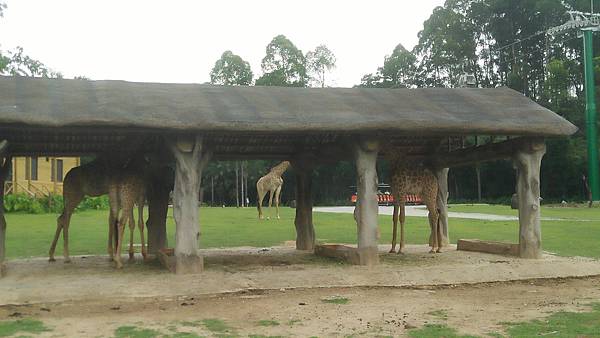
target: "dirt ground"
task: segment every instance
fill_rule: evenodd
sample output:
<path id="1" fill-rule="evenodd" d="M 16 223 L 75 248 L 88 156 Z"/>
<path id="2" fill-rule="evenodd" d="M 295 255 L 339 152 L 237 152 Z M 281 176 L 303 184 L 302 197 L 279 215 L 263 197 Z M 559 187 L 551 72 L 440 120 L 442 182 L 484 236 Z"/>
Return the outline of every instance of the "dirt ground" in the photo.
<path id="1" fill-rule="evenodd" d="M 175 276 L 165 272 L 159 266 L 143 264 L 138 261 L 125 266 L 124 271 L 114 271 L 106 257 L 78 257 L 73 264 L 49 263 L 40 259 L 9 261 L 9 274 L 0 283 L 0 319 L 33 318 L 43 321 L 52 331 L 41 333 L 40 337 L 112 337 L 120 326 L 133 326 L 140 329 L 152 329 L 164 334 L 192 332 L 202 336 L 245 336 L 256 335 L 306 337 L 371 336 L 403 336 L 411 329 L 430 323 L 446 324 L 464 333 L 483 335 L 502 331 L 502 322 L 520 321 L 543 317 L 560 310 L 579 311 L 587 310 L 587 304 L 600 300 L 600 261 L 584 258 L 564 258 L 547 255 L 541 260 L 523 260 L 502 256 L 461 252 L 453 250 L 437 255 L 428 255 L 426 246 L 411 246 L 405 255 L 382 254 L 381 265 L 373 268 L 351 266 L 282 247 L 265 250 L 250 248 L 211 250 L 206 252 L 206 271 L 199 276 Z M 222 324 L 220 329 L 204 325 L 203 320 L 216 321 Z"/>

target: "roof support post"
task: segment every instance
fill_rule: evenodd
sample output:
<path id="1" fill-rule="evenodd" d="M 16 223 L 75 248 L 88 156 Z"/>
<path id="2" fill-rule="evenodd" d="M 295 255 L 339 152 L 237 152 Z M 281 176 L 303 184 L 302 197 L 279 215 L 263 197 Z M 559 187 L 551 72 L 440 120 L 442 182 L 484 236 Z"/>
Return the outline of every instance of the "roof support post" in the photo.
<path id="1" fill-rule="evenodd" d="M 176 225 L 175 247 L 176 265 L 175 270 L 177 274 L 187 274 L 198 273 L 203 270 L 203 258 L 198 254 L 200 231 L 198 204 L 202 171 L 212 154 L 203 147 L 203 138 L 198 135 L 193 138 L 178 138 L 169 144 L 176 161 L 173 201 L 174 208 L 173 212 Z"/>
<path id="2" fill-rule="evenodd" d="M 166 221 L 168 210 L 169 194 L 173 185 L 169 181 L 170 177 L 168 167 L 162 165 L 166 163 L 157 163 L 154 166 L 151 162 L 151 168 L 146 188 L 148 203 L 148 217 L 146 224 L 148 235 L 148 253 L 152 255 L 157 255 L 158 251 L 168 246 L 166 227 Z"/>
<path id="3" fill-rule="evenodd" d="M 4 140 L 0 142 L 0 277 L 4 276 L 6 272 L 6 268 L 4 263 L 5 257 L 5 244 L 6 226 L 7 228 L 6 220 L 4 216 L 4 184 L 11 166 L 12 160 L 11 156 L 6 156 L 6 148 L 7 142 Z"/>
<path id="4" fill-rule="evenodd" d="M 449 244 L 448 214 L 448 208 L 447 204 L 448 198 L 448 176 L 449 168 L 435 169 L 434 173 L 437 179 L 438 187 L 438 194 L 436 203 L 439 214 L 440 230 L 442 237 L 440 242 L 442 246 L 448 246 Z"/>
<path id="5" fill-rule="evenodd" d="M 377 179 L 376 163 L 379 147 L 379 143 L 374 140 L 359 140 L 354 146 L 354 152 L 357 174 L 357 198 L 355 215 L 358 228 L 358 253 L 360 265 L 373 265 L 378 264 L 377 230 L 378 226 L 378 218 Z"/>
<path id="6" fill-rule="evenodd" d="M 296 239 L 296 250 L 314 250 L 315 242 L 315 232 L 312 217 L 313 202 L 312 191 L 312 174 L 314 166 L 313 160 L 300 156 L 292 162 L 292 167 L 296 177 L 296 213 L 295 217 Z"/>
<path id="7" fill-rule="evenodd" d="M 529 139 L 518 148 L 513 156 L 513 164 L 517 172 L 517 190 L 519 209 L 519 225 L 520 223 L 519 237 L 520 257 L 525 258 L 541 258 L 542 253 L 541 244 L 540 201 L 540 169 L 542 157 L 544 156 L 546 149 L 545 142 L 541 139 Z"/>

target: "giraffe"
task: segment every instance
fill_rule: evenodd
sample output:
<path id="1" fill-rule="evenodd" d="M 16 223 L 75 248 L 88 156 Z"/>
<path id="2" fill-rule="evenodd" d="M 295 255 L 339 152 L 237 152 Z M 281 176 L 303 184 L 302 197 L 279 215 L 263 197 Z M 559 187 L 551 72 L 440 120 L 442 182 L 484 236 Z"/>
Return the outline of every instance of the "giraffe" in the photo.
<path id="1" fill-rule="evenodd" d="M 65 263 L 70 263 L 68 234 L 71 216 L 76 208 L 85 196 L 97 197 L 109 193 L 109 180 L 119 172 L 131 162 L 135 163 L 138 160 L 123 160 L 123 158 L 115 157 L 108 154 L 103 154 L 93 161 L 71 169 L 65 176 L 63 183 L 63 210 L 61 214 L 57 219 L 57 228 L 49 252 L 49 261 L 54 263 L 55 259 L 54 255 L 57 243 L 61 233 L 63 234 L 63 254 Z M 112 261 L 114 251 L 112 248 L 112 236 L 108 237 L 107 253 Z M 116 222 L 109 215 L 109 224 Z"/>
<path id="2" fill-rule="evenodd" d="M 118 269 L 123 267 L 121 260 L 121 249 L 123 240 L 125 224 L 129 223 L 130 234 L 129 255 L 130 261 L 134 256 L 133 241 L 135 226 L 135 220 L 133 216 L 134 205 L 138 205 L 138 227 L 140 232 L 141 242 L 141 253 L 145 260 L 146 256 L 146 251 L 144 234 L 143 211 L 145 196 L 145 181 L 138 171 L 128 168 L 109 178 L 108 189 L 110 209 L 109 224 L 109 250 L 114 253 L 111 256 L 115 262 Z M 115 240 L 114 247 L 112 245 L 113 236 Z"/>
<path id="3" fill-rule="evenodd" d="M 63 181 L 63 200 L 64 202 L 62 214 L 57 218 L 57 226 L 54 238 L 49 253 L 49 262 L 55 262 L 54 254 L 58 239 L 63 232 L 63 243 L 64 247 L 63 252 L 65 264 L 70 262 L 68 239 L 68 235 L 70 220 L 74 210 L 86 195 L 94 197 L 103 195 L 108 192 L 108 179 L 115 170 L 106 160 L 100 158 L 91 162 L 71 169 L 66 175 Z M 109 252 L 112 258 L 112 249 Z M 109 237 L 109 246 L 111 240 Z"/>
<path id="4" fill-rule="evenodd" d="M 431 248 L 430 253 L 441 252 L 442 238 L 439 220 L 439 214 L 436 203 L 438 189 L 437 178 L 430 170 L 422 168 L 412 168 L 405 164 L 399 161 L 393 161 L 391 171 L 391 188 L 394 199 L 393 226 L 393 233 L 391 253 L 395 253 L 397 234 L 398 212 L 400 212 L 400 220 L 401 228 L 399 254 L 404 246 L 405 201 L 405 194 L 415 194 L 419 195 L 429 211 L 428 217 L 431 230 L 429 244 Z"/>
<path id="5" fill-rule="evenodd" d="M 279 212 L 280 193 L 282 188 L 283 182 L 282 175 L 292 164 L 288 161 L 283 161 L 271 169 L 270 172 L 259 179 L 256 184 L 257 188 L 257 193 L 258 199 L 257 204 L 259 219 L 263 219 L 262 208 L 262 202 L 267 192 L 269 192 L 269 209 L 271 208 L 274 196 L 275 198 L 275 202 L 277 219 L 280 219 Z"/>

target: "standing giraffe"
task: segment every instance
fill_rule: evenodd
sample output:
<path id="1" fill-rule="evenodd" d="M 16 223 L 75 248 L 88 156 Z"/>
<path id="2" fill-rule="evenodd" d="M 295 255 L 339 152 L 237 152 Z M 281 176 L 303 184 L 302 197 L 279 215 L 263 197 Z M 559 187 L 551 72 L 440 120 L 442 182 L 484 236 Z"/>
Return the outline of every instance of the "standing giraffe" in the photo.
<path id="1" fill-rule="evenodd" d="M 98 159 L 91 162 L 71 169 L 66 175 L 63 182 L 63 200 L 64 202 L 62 214 L 57 218 L 57 226 L 54 238 L 49 253 L 49 261 L 55 261 L 54 255 L 57 242 L 62 231 L 63 234 L 63 243 L 64 247 L 63 252 L 65 264 L 70 262 L 68 239 L 68 234 L 71 217 L 75 209 L 85 196 L 100 196 L 108 192 L 108 179 L 115 170 L 109 163 L 101 159 Z M 112 250 L 108 249 L 109 253 L 112 258 Z M 109 246 L 112 241 L 109 237 Z"/>
<path id="2" fill-rule="evenodd" d="M 428 217 L 431 230 L 429 244 L 431 248 L 430 253 L 441 252 L 442 240 L 442 236 L 439 221 L 439 214 L 436 203 L 438 188 L 437 179 L 435 175 L 427 169 L 421 168 L 410 168 L 405 164 L 398 161 L 392 162 L 391 179 L 391 188 L 394 199 L 393 230 L 392 246 L 390 253 L 395 252 L 397 233 L 398 213 L 400 210 L 400 221 L 401 225 L 400 246 L 398 253 L 400 253 L 404 247 L 405 199 L 406 194 L 416 194 L 420 196 L 422 201 L 426 206 L 429 212 Z"/>
<path id="3" fill-rule="evenodd" d="M 141 252 L 143 257 L 146 258 L 146 251 L 144 234 L 143 211 L 145 196 L 145 180 L 138 170 L 126 169 L 124 171 L 113 176 L 109 180 L 108 189 L 110 209 L 109 224 L 109 247 L 113 252 L 112 256 L 117 268 L 122 268 L 121 255 L 121 249 L 124 236 L 124 231 L 125 225 L 129 222 L 130 233 L 129 258 L 133 259 L 134 254 L 133 241 L 135 226 L 135 220 L 133 216 L 134 205 L 138 205 L 138 227 L 140 232 L 141 242 Z M 115 238 L 114 249 L 111 242 L 114 236 Z"/>
<path id="4" fill-rule="evenodd" d="M 269 211 L 273 201 L 273 197 L 275 197 L 275 202 L 277 219 L 280 219 L 279 212 L 280 192 L 281 192 L 283 181 L 282 175 L 292 164 L 288 161 L 283 161 L 271 169 L 269 173 L 260 178 L 256 183 L 258 199 L 257 204 L 259 219 L 263 219 L 262 208 L 262 202 L 267 192 L 269 192 Z"/>

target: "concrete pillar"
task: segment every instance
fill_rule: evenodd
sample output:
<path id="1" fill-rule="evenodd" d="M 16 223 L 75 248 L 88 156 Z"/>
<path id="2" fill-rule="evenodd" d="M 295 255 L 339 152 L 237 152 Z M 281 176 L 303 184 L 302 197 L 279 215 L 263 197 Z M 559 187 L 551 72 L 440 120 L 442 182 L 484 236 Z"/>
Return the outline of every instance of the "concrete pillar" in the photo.
<path id="1" fill-rule="evenodd" d="M 296 239 L 296 250 L 314 250 L 315 242 L 315 232 L 312 217 L 313 202 L 312 193 L 312 176 L 313 164 L 307 160 L 300 159 L 292 162 L 292 167 L 296 177 L 296 213 L 295 217 Z"/>
<path id="2" fill-rule="evenodd" d="M 517 190 L 519 209 L 519 225 L 520 223 L 519 237 L 520 257 L 525 258 L 541 258 L 542 253 L 541 240 L 540 207 L 540 169 L 542 157 L 544 156 L 546 149 L 544 141 L 540 139 L 531 139 L 518 149 L 513 156 L 513 163 L 517 173 Z"/>
<path id="3" fill-rule="evenodd" d="M 449 168 L 443 168 L 435 171 L 435 175 L 437 179 L 438 185 L 437 207 L 439 211 L 439 217 L 441 232 L 442 237 L 440 242 L 443 247 L 449 245 L 448 213 L 448 208 L 447 203 L 449 194 L 448 191 L 448 176 Z"/>
<path id="4" fill-rule="evenodd" d="M 378 220 L 377 178 L 376 163 L 379 146 L 378 142 L 373 140 L 361 140 L 354 145 L 354 151 L 357 174 L 357 188 L 356 219 L 358 227 L 358 249 L 359 261 L 361 265 L 373 265 L 378 264 L 377 232 Z"/>
<path id="5" fill-rule="evenodd" d="M 179 138 L 169 144 L 176 161 L 174 191 L 173 196 L 173 212 L 176 224 L 175 245 L 176 266 L 175 270 L 177 274 L 187 274 L 198 273 L 203 270 L 203 258 L 198 254 L 200 233 L 199 214 L 199 196 L 202 171 L 210 157 L 210 153 L 203 149 L 202 136 L 197 136 L 193 138 Z"/>

